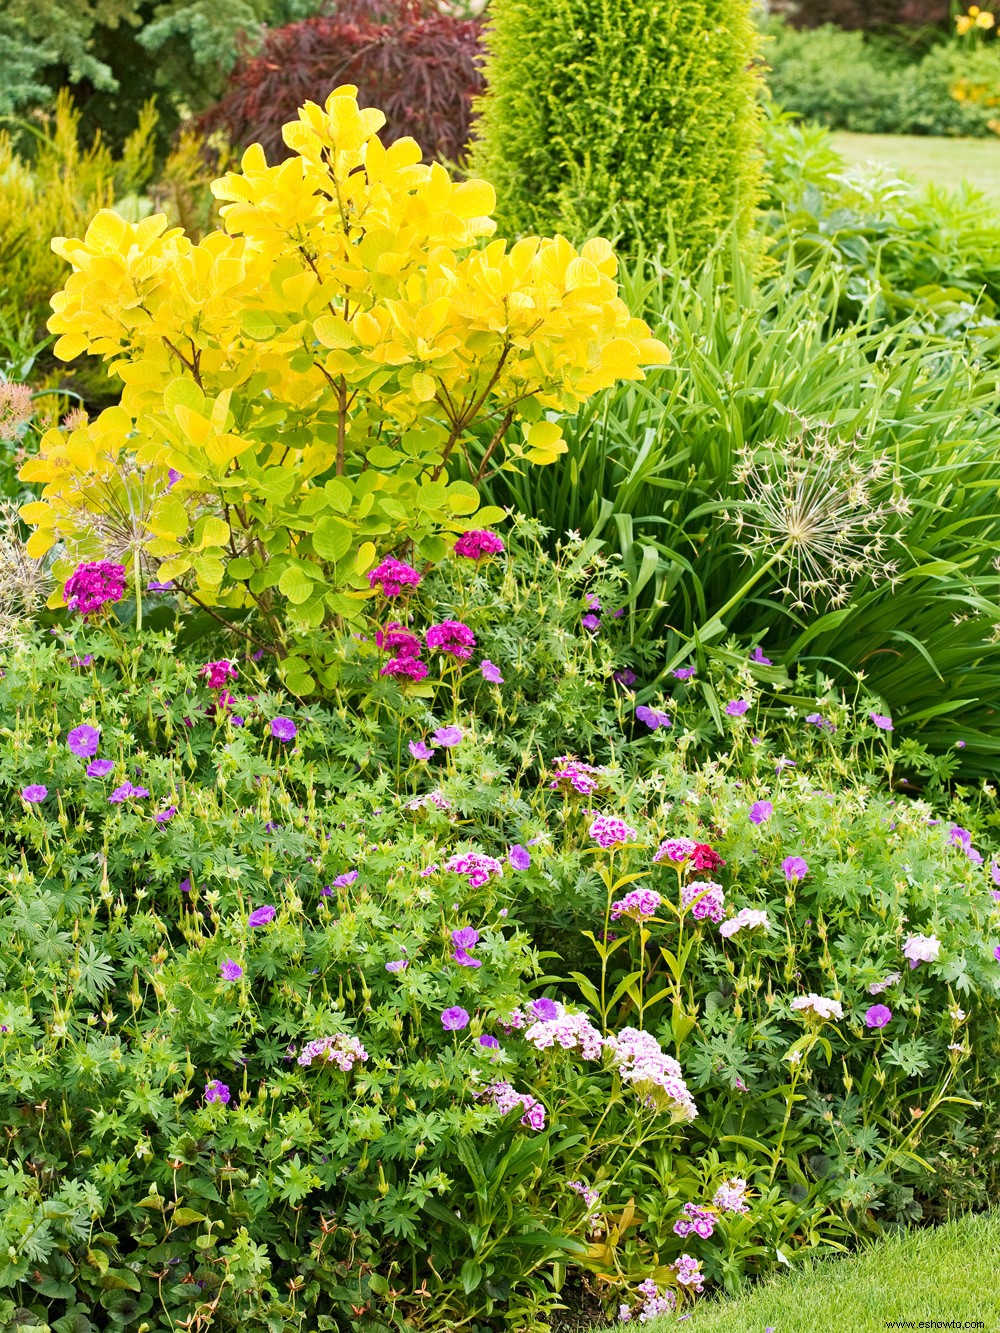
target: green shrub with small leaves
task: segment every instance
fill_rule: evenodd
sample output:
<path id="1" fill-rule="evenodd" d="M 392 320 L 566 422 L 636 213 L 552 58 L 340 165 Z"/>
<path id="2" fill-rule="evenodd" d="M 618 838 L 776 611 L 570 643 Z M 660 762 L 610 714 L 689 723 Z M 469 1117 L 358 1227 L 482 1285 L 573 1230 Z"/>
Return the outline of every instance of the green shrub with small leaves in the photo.
<path id="1" fill-rule="evenodd" d="M 480 101 L 473 167 L 497 188 L 499 226 L 509 234 L 558 231 L 580 240 L 612 226 L 622 234 L 625 246 L 665 244 L 670 239 L 696 263 L 730 223 L 745 235 L 753 215 L 759 176 L 756 42 L 749 0 L 672 0 L 664 5 L 638 0 L 612 6 L 600 0 L 496 0 L 490 8 L 485 37 L 487 93 Z"/>

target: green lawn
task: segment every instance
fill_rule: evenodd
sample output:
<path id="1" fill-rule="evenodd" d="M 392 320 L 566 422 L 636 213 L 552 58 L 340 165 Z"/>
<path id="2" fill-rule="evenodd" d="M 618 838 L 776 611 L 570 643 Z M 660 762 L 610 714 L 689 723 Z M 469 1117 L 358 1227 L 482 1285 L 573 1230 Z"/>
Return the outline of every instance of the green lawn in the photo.
<path id="1" fill-rule="evenodd" d="M 898 1321 L 897 1327 L 1000 1328 L 1000 1212 L 918 1232 L 901 1239 L 882 1243 L 857 1256 L 825 1262 L 814 1272 L 771 1279 L 741 1298 L 706 1301 L 682 1327 L 694 1333 L 799 1333 L 882 1333 Z M 678 1328 L 675 1320 L 665 1320 L 643 1326 L 658 1333 Z"/>
<path id="2" fill-rule="evenodd" d="M 874 161 L 886 164 L 922 184 L 932 183 L 951 188 L 965 180 L 1000 198 L 1000 138 L 983 139 L 853 134 L 842 132 L 833 135 L 834 148 L 852 165 Z"/>

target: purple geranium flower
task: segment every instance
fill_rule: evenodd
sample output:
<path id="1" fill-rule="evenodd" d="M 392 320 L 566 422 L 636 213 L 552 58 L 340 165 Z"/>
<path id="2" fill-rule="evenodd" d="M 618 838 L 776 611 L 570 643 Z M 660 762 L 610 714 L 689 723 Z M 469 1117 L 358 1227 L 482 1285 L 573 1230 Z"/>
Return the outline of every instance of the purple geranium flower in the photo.
<path id="1" fill-rule="evenodd" d="M 512 868 L 519 870 L 525 870 L 529 868 L 531 864 L 531 856 L 527 849 L 519 844 L 515 844 L 510 847 L 508 854 L 508 859 Z"/>
<path id="2" fill-rule="evenodd" d="M 252 928 L 264 925 L 270 923 L 276 915 L 276 908 L 271 905 L 264 905 L 250 912 L 247 922 L 248 927 Z"/>
<path id="3" fill-rule="evenodd" d="M 1000 961 L 1000 946 L 996 946 L 993 951 L 994 957 L 997 961 Z"/>
<path id="4" fill-rule="evenodd" d="M 107 777 L 114 769 L 114 765 L 113 761 L 106 759 L 96 759 L 89 764 L 86 770 L 87 777 Z"/>
<path id="5" fill-rule="evenodd" d="M 352 884 L 357 880 L 359 873 L 355 868 L 342 873 L 333 879 L 333 885 L 337 887 L 346 887 Z"/>
<path id="6" fill-rule="evenodd" d="M 482 676 L 487 682 L 498 685 L 504 683 L 504 679 L 498 667 L 488 659 L 484 659 L 480 665 L 480 671 Z"/>
<path id="7" fill-rule="evenodd" d="M 766 657 L 760 647 L 756 646 L 750 656 L 750 660 L 756 664 L 763 665 L 773 665 L 772 661 Z"/>
<path id="8" fill-rule="evenodd" d="M 773 805 L 771 801 L 766 800 L 762 800 L 753 803 L 749 812 L 749 818 L 752 823 L 759 826 L 769 820 L 773 813 Z"/>
<path id="9" fill-rule="evenodd" d="M 747 712 L 750 706 L 749 702 L 745 700 L 739 699 L 727 703 L 724 710 L 727 715 L 733 717 L 741 717 Z"/>
<path id="10" fill-rule="evenodd" d="M 599 616 L 592 614 L 586 614 L 581 619 L 581 623 L 583 627 L 595 633 L 600 628 L 600 620 Z"/>
<path id="11" fill-rule="evenodd" d="M 637 678 L 635 673 L 629 669 L 626 668 L 614 673 L 613 679 L 624 688 L 630 689 L 636 684 Z"/>
<path id="12" fill-rule="evenodd" d="M 222 978 L 228 981 L 235 981 L 239 979 L 243 976 L 244 970 L 239 963 L 231 959 L 227 959 L 221 964 L 220 971 Z"/>
<path id="13" fill-rule="evenodd" d="M 682 667 L 674 670 L 672 674 L 677 680 L 686 681 L 692 678 L 696 675 L 696 667 Z"/>
<path id="14" fill-rule="evenodd" d="M 283 742 L 293 741 L 297 734 L 297 728 L 293 721 L 286 717 L 280 716 L 271 721 L 270 728 L 271 736 Z"/>
<path id="15" fill-rule="evenodd" d="M 892 1012 L 886 1005 L 878 1004 L 869 1008 L 865 1014 L 865 1022 L 867 1027 L 871 1029 L 880 1029 L 886 1026 L 892 1019 Z"/>
<path id="16" fill-rule="evenodd" d="M 436 744 L 444 748 L 452 748 L 460 744 L 463 738 L 462 729 L 456 726 L 444 726 L 436 729 L 432 734 L 432 738 Z"/>
<path id="17" fill-rule="evenodd" d="M 669 728 L 671 724 L 670 716 L 664 711 L 651 708 L 645 705 L 639 705 L 635 710 L 636 718 L 654 731 L 660 728 Z"/>
<path id="18" fill-rule="evenodd" d="M 48 791 L 47 787 L 41 784 L 31 784 L 22 789 L 21 795 L 24 801 L 28 803 L 40 803 L 44 801 L 48 795 Z"/>
<path id="19" fill-rule="evenodd" d="M 499 1049 L 499 1040 L 490 1034 L 482 1034 L 479 1039 L 479 1045 L 484 1048 L 489 1049 Z"/>
<path id="20" fill-rule="evenodd" d="M 790 856 L 783 859 L 782 868 L 786 878 L 790 883 L 795 884 L 802 880 L 808 872 L 808 865 L 802 857 Z"/>
<path id="21" fill-rule="evenodd" d="M 67 746 L 73 754 L 81 758 L 90 758 L 96 755 L 100 738 L 100 730 L 88 724 L 80 724 L 67 734 Z"/>
<path id="22" fill-rule="evenodd" d="M 224 1105 L 228 1104 L 231 1099 L 231 1094 L 228 1086 L 218 1080 L 211 1080 L 205 1087 L 205 1102 L 217 1102 Z"/>
<path id="23" fill-rule="evenodd" d="M 168 822 L 176 813 L 176 806 L 170 806 L 154 815 L 154 822 L 161 824 Z"/>
<path id="24" fill-rule="evenodd" d="M 440 1015 L 442 1025 L 445 1031 L 456 1031 L 464 1029 L 470 1023 L 470 1016 L 466 1010 L 458 1005 L 445 1009 Z"/>
<path id="25" fill-rule="evenodd" d="M 408 748 L 413 758 L 421 762 L 426 762 L 433 756 L 435 750 L 422 741 L 409 741 Z"/>
<path id="26" fill-rule="evenodd" d="M 399 959 L 385 963 L 385 970 L 394 973 L 402 972 L 408 965 L 408 960 L 404 959 Z"/>
<path id="27" fill-rule="evenodd" d="M 141 786 L 136 786 L 128 780 L 114 790 L 108 798 L 109 803 L 122 803 L 129 799 L 141 799 L 149 796 L 149 791 Z"/>
<path id="28" fill-rule="evenodd" d="M 891 718 L 876 712 L 872 711 L 869 715 L 872 722 L 877 728 L 887 731 L 893 731 L 893 724 Z"/>
<path id="29" fill-rule="evenodd" d="M 559 1016 L 559 1007 L 554 1001 L 547 997 L 541 997 L 529 1003 L 527 1007 L 538 1020 L 545 1021 L 551 1021 Z"/>

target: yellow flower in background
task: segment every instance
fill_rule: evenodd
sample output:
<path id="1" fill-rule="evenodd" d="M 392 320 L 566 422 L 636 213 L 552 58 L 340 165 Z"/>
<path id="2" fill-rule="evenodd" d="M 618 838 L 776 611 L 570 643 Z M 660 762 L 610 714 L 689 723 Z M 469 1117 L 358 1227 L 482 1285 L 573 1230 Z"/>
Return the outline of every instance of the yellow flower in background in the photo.
<path id="1" fill-rule="evenodd" d="M 988 30 L 994 27 L 995 21 L 994 15 L 989 12 L 980 12 L 976 17 L 975 22 L 977 27 L 984 30 Z"/>
<path id="2" fill-rule="evenodd" d="M 993 13 L 981 10 L 977 5 L 969 6 L 968 13 L 956 16 L 955 22 L 957 35 L 964 36 L 974 29 L 978 29 L 982 31 L 987 31 L 993 28 L 995 24 L 995 17 Z"/>

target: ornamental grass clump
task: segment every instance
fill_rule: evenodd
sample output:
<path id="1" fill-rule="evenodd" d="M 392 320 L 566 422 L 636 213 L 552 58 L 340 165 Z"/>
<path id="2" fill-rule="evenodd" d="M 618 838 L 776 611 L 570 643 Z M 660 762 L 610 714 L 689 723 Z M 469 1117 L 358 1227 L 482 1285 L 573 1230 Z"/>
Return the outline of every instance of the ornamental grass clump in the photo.
<path id="1" fill-rule="evenodd" d="M 643 379 L 643 366 L 667 363 L 668 351 L 619 299 L 613 248 L 597 238 L 576 249 L 564 239 L 493 240 L 493 187 L 479 180 L 453 181 L 441 165 L 426 166 L 413 139 L 381 145 L 382 112 L 360 108 L 352 85 L 333 90 L 323 107 L 308 102 L 283 132 L 293 157 L 272 167 L 256 145 L 214 187 L 225 225 L 196 245 L 159 215 L 134 223 L 103 209 L 80 239 L 58 238 L 53 244 L 74 270 L 53 301 L 57 357 L 99 354 L 122 385 L 121 403 L 70 429 L 52 427 L 21 471 L 22 479 L 41 484 L 41 498 L 22 508 L 35 557 L 64 542 L 58 566 L 112 554 L 128 568 L 138 604 L 147 572 L 218 618 L 244 620 L 244 632 L 279 655 L 283 679 L 299 694 L 335 684 L 340 665 L 326 630 L 361 617 L 369 596 L 399 597 L 419 584 L 420 572 L 395 554 L 406 549 L 423 563 L 440 560 L 469 531 L 460 551 L 474 558 L 499 550 L 484 534 L 503 512 L 480 504 L 476 483 L 491 469 L 552 463 L 564 449 L 557 417 L 620 379 Z M 485 446 L 471 483 L 449 474 L 476 434 Z"/>

